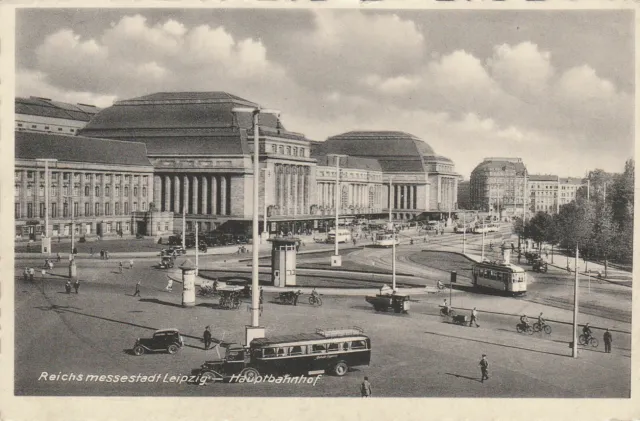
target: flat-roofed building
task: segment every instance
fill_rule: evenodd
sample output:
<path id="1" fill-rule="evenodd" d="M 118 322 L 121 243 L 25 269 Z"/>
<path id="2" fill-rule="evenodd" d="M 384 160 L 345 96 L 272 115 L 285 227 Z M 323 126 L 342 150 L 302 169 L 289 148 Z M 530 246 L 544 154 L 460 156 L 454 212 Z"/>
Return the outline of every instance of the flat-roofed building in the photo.
<path id="1" fill-rule="evenodd" d="M 470 201 L 473 209 L 493 213 L 515 215 L 524 209 L 525 197 L 525 186 L 528 175 L 526 167 L 521 158 L 489 157 L 475 167 L 470 176 Z"/>
<path id="2" fill-rule="evenodd" d="M 169 213 L 152 212 L 150 205 L 153 201 L 153 168 L 148 159 L 144 143 L 109 140 L 38 132 L 15 131 L 14 215 L 15 219 L 16 237 L 38 239 L 44 228 L 45 206 L 45 167 L 38 159 L 54 159 L 58 161 L 49 164 L 49 212 L 50 234 L 54 237 L 70 237 L 72 221 L 78 236 L 98 236 L 102 237 L 132 235 L 141 232 L 157 235 L 170 234 L 173 230 L 173 216 Z"/>

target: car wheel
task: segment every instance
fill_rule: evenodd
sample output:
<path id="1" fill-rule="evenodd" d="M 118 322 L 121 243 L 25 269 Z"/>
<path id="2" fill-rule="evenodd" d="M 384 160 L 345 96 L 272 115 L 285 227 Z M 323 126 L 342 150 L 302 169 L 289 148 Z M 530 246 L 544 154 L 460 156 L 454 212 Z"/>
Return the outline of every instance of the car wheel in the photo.
<path id="1" fill-rule="evenodd" d="M 335 375 L 341 377 L 348 373 L 348 366 L 344 361 L 340 361 L 334 366 L 333 371 Z"/>
<path id="2" fill-rule="evenodd" d="M 178 352 L 179 348 L 177 345 L 173 344 L 172 344 L 167 348 L 167 352 L 170 354 L 174 354 Z"/>
<path id="3" fill-rule="evenodd" d="M 145 350 L 141 345 L 138 345 L 133 348 L 133 351 L 136 356 L 140 356 L 144 354 Z"/>
<path id="4" fill-rule="evenodd" d="M 200 374 L 200 378 L 203 383 L 206 384 L 215 383 L 216 381 L 216 377 L 214 373 L 210 371 L 205 371 Z"/>
<path id="5" fill-rule="evenodd" d="M 247 368 L 243 370 L 242 370 L 240 374 L 240 375 L 246 379 L 244 380 L 250 383 L 252 382 L 260 375 L 257 369 L 253 368 Z"/>

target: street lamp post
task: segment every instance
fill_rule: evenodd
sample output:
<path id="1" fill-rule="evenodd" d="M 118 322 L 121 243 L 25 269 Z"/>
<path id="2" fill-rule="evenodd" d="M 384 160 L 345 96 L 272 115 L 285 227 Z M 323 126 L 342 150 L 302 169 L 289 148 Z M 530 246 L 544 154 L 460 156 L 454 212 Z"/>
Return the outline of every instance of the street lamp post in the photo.
<path id="1" fill-rule="evenodd" d="M 231 110 L 235 113 L 251 113 L 253 117 L 254 138 L 253 187 L 253 196 L 252 237 L 252 289 L 251 312 L 251 325 L 246 327 L 246 345 L 248 346 L 253 339 L 257 338 L 264 337 L 265 329 L 259 326 L 259 274 L 258 270 L 259 258 L 259 182 L 260 175 L 259 158 L 259 114 L 274 114 L 279 116 L 279 111 L 256 108 L 252 108 L 236 107 Z"/>
<path id="2" fill-rule="evenodd" d="M 69 260 L 69 275 L 70 279 L 75 279 L 77 276 L 77 267 L 75 261 L 74 248 L 75 250 L 75 220 L 73 211 L 74 211 L 73 207 L 72 196 L 64 196 L 64 200 L 68 205 L 67 209 L 71 212 L 71 246 Z"/>
<path id="3" fill-rule="evenodd" d="M 346 157 L 346 155 L 336 154 L 328 154 L 327 157 L 334 157 L 336 160 L 336 175 L 335 202 L 335 233 L 334 237 L 335 241 L 335 254 L 332 258 L 331 263 L 332 266 L 341 266 L 341 257 L 339 254 L 338 238 L 339 218 L 340 196 L 340 170 L 339 163 L 341 157 Z"/>
<path id="4" fill-rule="evenodd" d="M 466 223 L 466 215 L 464 211 L 463 214 L 463 254 L 467 253 L 466 252 L 466 228 L 467 230 Z"/>
<path id="5" fill-rule="evenodd" d="M 392 219 L 392 199 L 391 201 L 392 193 L 391 195 L 393 185 L 392 184 L 392 176 L 389 179 L 389 225 L 392 231 L 392 289 L 395 294 L 396 286 L 396 241 L 397 237 L 395 228 Z"/>
<path id="6" fill-rule="evenodd" d="M 268 237 L 267 220 L 267 178 L 270 174 L 268 169 L 264 168 L 265 175 L 264 178 L 264 199 L 263 197 L 264 205 L 263 203 L 264 218 L 263 235 L 265 239 Z"/>
<path id="7" fill-rule="evenodd" d="M 579 285 L 578 268 L 578 259 L 579 257 L 578 244 L 576 241 L 575 257 L 574 268 L 575 272 L 574 289 L 574 300 L 573 323 L 573 340 L 572 357 L 577 359 L 577 344 L 578 318 L 579 298 L 578 289 Z"/>
<path id="8" fill-rule="evenodd" d="M 44 216 L 45 220 L 44 229 L 44 235 L 41 241 L 41 253 L 51 253 L 51 239 L 49 235 L 49 215 L 48 217 L 49 209 L 49 162 L 57 162 L 57 159 L 47 158 L 37 158 L 35 161 L 44 162 L 45 168 L 45 188 L 44 194 L 45 198 L 44 209 Z"/>

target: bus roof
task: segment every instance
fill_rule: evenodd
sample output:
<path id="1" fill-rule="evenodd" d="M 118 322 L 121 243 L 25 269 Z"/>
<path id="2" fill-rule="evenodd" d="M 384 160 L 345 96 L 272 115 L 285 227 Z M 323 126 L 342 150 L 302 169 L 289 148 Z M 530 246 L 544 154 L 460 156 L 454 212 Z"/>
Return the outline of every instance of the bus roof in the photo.
<path id="1" fill-rule="evenodd" d="M 276 344 L 315 341 L 326 341 L 332 339 L 343 339 L 347 338 L 352 339 L 364 339 L 368 338 L 364 334 L 361 328 L 353 327 L 355 328 L 325 329 L 317 329 L 315 333 L 304 333 L 288 335 L 274 336 L 266 338 L 260 338 L 254 339 L 251 343 L 251 345 L 262 346 Z"/>

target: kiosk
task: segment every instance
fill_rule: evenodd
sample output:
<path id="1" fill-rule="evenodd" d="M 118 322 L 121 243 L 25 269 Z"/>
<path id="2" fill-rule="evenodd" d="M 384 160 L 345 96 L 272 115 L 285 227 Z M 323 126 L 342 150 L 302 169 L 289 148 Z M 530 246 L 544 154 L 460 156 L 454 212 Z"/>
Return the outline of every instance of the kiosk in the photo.
<path id="1" fill-rule="evenodd" d="M 272 243 L 272 276 L 271 278 L 274 286 L 279 287 L 293 286 L 296 285 L 296 256 L 300 241 L 298 238 L 288 237 L 277 237 L 268 240 Z"/>

